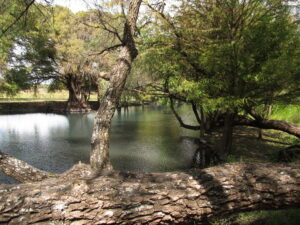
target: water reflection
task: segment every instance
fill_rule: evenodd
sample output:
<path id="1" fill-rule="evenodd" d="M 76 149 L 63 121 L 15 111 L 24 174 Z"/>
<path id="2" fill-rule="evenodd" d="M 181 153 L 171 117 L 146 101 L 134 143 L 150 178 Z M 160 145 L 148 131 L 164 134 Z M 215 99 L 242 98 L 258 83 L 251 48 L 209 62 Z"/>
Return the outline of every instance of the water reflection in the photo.
<path id="1" fill-rule="evenodd" d="M 191 163 L 196 146 L 191 143 L 182 141 L 181 136 L 197 135 L 197 133 L 193 133 L 184 129 L 180 129 L 175 119 L 171 113 L 164 108 L 142 107 L 131 107 L 127 109 L 123 109 L 114 116 L 111 137 L 111 159 L 115 169 L 120 170 L 142 171 L 146 172 L 155 171 L 163 171 L 178 170 L 189 168 Z M 89 159 L 90 141 L 93 125 L 93 121 L 95 114 L 75 114 L 67 115 L 45 114 L 1 115 L 0 118 L 0 149 L 5 152 L 29 163 L 37 167 L 48 171 L 57 173 L 65 171 L 78 161 L 88 163 Z M 6 182 L 10 182 L 5 176 L 0 176 L 0 183 Z"/>

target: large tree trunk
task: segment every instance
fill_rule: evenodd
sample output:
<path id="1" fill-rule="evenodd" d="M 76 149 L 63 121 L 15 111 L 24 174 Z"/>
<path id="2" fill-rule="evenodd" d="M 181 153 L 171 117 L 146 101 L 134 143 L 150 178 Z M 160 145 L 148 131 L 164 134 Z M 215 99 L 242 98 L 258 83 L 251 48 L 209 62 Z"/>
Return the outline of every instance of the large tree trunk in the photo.
<path id="1" fill-rule="evenodd" d="M 300 206 L 300 165 L 294 164 L 289 165 L 275 164 L 226 164 L 221 166 L 200 170 L 182 172 L 142 174 L 113 172 L 104 176 L 96 177 L 76 178 L 74 175 L 68 178 L 64 177 L 48 179 L 34 184 L 4 185 L 0 186 L 0 224 L 70 224 L 75 225 L 84 224 L 186 224 L 218 216 L 226 216 L 237 212 L 264 209 L 278 209 Z"/>
<path id="2" fill-rule="evenodd" d="M 112 169 L 109 158 L 109 134 L 111 125 L 111 121 L 117 106 L 126 82 L 127 77 L 131 70 L 131 66 L 138 53 L 134 41 L 134 35 L 136 28 L 136 21 L 138 16 L 141 0 L 131 0 L 129 6 L 128 14 L 124 29 L 123 45 L 120 49 L 119 58 L 118 56 L 117 63 L 110 74 L 109 86 L 105 94 L 100 103 L 100 107 L 95 118 L 94 127 L 91 142 L 91 151 L 90 162 L 92 167 L 95 171 L 108 170 Z"/>
<path id="3" fill-rule="evenodd" d="M 84 96 L 85 93 L 81 86 L 80 82 L 74 74 L 69 74 L 66 79 L 66 85 L 69 92 L 69 96 L 66 109 L 66 112 L 89 112 L 91 109 L 87 101 L 86 96 Z"/>

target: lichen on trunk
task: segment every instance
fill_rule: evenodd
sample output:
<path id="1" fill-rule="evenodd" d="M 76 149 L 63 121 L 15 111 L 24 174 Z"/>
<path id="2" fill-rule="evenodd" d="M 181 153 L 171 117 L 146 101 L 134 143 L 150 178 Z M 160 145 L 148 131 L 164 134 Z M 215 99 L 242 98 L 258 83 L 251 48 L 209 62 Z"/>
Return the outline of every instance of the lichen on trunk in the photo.
<path id="1" fill-rule="evenodd" d="M 83 224 L 89 225 L 96 224 L 191 224 L 215 217 L 226 216 L 239 212 L 264 209 L 278 209 L 298 207 L 300 203 L 300 166 L 296 164 L 287 165 L 279 164 L 249 164 L 237 163 L 213 167 L 202 170 L 195 170 L 180 172 L 140 174 L 119 172 L 115 171 L 105 176 L 100 176 L 80 178 L 74 174 L 67 178 L 63 177 L 48 179 L 38 183 L 15 185 L 0 185 L 1 196 L 0 203 L 0 224 L 64 224 L 68 225 Z"/>
<path id="2" fill-rule="evenodd" d="M 91 147 L 90 162 L 93 169 L 96 173 L 103 170 L 111 170 L 112 168 L 109 158 L 109 136 L 111 125 L 111 121 L 114 114 L 126 82 L 127 77 L 131 70 L 131 66 L 138 53 L 135 45 L 134 36 L 136 28 L 136 23 L 141 3 L 141 0 L 132 0 L 129 5 L 128 14 L 124 25 L 123 44 L 119 49 L 119 54 L 116 65 L 114 67 L 110 75 L 109 85 L 100 103 L 99 109 L 95 118 L 93 132 L 91 140 Z"/>

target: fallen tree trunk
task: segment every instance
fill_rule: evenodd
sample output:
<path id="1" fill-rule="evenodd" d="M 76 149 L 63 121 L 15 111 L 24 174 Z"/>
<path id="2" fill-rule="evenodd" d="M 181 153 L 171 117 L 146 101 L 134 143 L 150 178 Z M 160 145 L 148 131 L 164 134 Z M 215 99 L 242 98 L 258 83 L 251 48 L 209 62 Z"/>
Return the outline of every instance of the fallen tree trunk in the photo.
<path id="1" fill-rule="evenodd" d="M 284 121 L 277 120 L 261 119 L 251 119 L 245 116 L 236 116 L 234 123 L 236 125 L 250 126 L 259 128 L 264 129 L 270 129 L 279 130 L 295 136 L 299 138 L 300 138 L 300 126 L 297 126 Z"/>
<path id="2" fill-rule="evenodd" d="M 289 165 L 275 164 L 226 164 L 221 166 L 200 170 L 181 172 L 141 174 L 130 173 L 112 172 L 110 174 L 82 179 L 64 177 L 48 179 L 33 184 L 5 185 L 0 186 L 0 223 L 7 224 L 48 224 L 52 223 L 59 224 L 165 224 L 188 223 L 192 221 L 198 221 L 215 216 L 223 216 L 243 211 L 262 209 L 277 209 L 300 206 L 300 165 L 293 164 Z"/>

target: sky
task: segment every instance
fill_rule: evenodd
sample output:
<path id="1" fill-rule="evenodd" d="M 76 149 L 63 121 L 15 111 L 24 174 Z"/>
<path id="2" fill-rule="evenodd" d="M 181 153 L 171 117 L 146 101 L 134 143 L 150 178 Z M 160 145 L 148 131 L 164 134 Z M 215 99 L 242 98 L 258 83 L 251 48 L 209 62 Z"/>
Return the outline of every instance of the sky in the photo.
<path id="1" fill-rule="evenodd" d="M 79 11 L 84 11 L 88 9 L 89 8 L 87 4 L 90 4 L 88 5 L 92 6 L 94 1 L 92 0 L 54 0 L 54 4 L 56 4 L 68 7 L 69 8 L 75 13 Z"/>
<path id="2" fill-rule="evenodd" d="M 53 0 L 54 4 L 65 6 L 69 8 L 75 13 L 79 11 L 85 11 L 92 8 L 95 3 L 96 2 L 100 0 Z M 166 0 L 167 5 L 171 3 L 176 5 L 176 1 L 172 0 Z"/>

